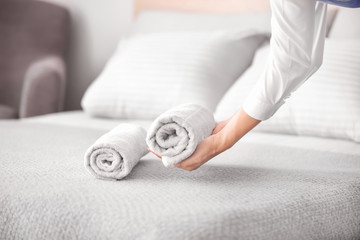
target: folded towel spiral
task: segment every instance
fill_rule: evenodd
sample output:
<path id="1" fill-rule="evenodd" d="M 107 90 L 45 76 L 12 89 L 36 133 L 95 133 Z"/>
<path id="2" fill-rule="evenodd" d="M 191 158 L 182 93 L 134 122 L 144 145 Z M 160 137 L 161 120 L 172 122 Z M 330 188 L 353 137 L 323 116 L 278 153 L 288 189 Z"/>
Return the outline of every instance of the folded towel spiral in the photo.
<path id="1" fill-rule="evenodd" d="M 146 131 L 141 127 L 129 124 L 121 124 L 99 138 L 93 145 L 89 147 L 85 154 L 85 165 L 89 172 L 98 178 L 103 179 L 118 180 L 123 178 L 128 175 L 137 164 L 142 156 L 144 156 L 147 152 L 147 148 L 145 140 L 146 135 Z"/>

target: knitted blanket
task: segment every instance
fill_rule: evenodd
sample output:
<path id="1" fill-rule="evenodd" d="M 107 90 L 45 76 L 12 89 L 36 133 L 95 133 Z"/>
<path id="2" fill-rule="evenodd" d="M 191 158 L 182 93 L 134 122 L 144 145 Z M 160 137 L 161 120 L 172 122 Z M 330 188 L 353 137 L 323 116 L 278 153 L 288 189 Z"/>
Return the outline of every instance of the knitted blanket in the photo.
<path id="1" fill-rule="evenodd" d="M 159 159 L 151 155 L 145 156 L 127 177 L 120 181 L 99 181 L 89 174 L 83 166 L 83 156 L 86 149 L 107 131 L 86 128 L 13 121 L 1 121 L 0 129 L 0 239 L 56 240 L 65 239 L 103 240 L 122 239 L 276 239 L 360 239 L 360 155 L 358 150 L 346 153 L 335 149 L 343 145 L 355 150 L 358 145 L 347 141 L 310 138 L 303 144 L 334 143 L 335 147 L 329 151 L 294 145 L 290 146 L 292 140 L 296 140 L 296 136 L 286 136 L 278 141 L 266 142 L 263 135 L 252 135 L 255 141 L 241 141 L 230 150 L 193 172 L 188 172 L 175 168 L 165 168 Z"/>

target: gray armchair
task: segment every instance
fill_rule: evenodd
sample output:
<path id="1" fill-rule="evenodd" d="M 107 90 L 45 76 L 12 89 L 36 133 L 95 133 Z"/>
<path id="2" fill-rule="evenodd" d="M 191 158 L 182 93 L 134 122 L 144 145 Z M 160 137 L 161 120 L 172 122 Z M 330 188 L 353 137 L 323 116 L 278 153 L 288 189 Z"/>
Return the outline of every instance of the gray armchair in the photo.
<path id="1" fill-rule="evenodd" d="M 66 69 L 64 61 L 68 43 L 69 21 L 69 15 L 66 9 L 46 2 L 26 0 L 0 0 L 0 119 L 9 118 L 22 118 L 60 111 L 63 110 L 65 89 Z"/>

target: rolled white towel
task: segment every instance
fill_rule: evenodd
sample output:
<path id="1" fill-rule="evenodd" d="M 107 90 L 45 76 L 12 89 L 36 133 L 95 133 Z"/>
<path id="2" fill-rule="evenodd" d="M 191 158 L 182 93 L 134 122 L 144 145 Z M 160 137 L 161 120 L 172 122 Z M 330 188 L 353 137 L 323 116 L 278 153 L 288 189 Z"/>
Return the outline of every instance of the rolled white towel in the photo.
<path id="1" fill-rule="evenodd" d="M 170 110 L 160 115 L 152 124 L 148 131 L 146 141 L 150 149 L 155 153 L 161 156 L 163 164 L 167 167 L 171 166 L 180 162 L 191 156 L 200 142 L 211 134 L 212 131 L 216 124 L 212 113 L 204 107 L 194 104 L 188 104 L 184 105 L 181 105 Z"/>
<path id="2" fill-rule="evenodd" d="M 85 153 L 85 165 L 89 172 L 96 176 L 97 178 L 106 179 L 118 180 L 123 178 L 129 174 L 139 161 L 141 157 L 147 153 L 147 147 L 145 139 L 146 137 L 146 130 L 140 127 L 128 124 L 121 124 L 99 138 Z"/>

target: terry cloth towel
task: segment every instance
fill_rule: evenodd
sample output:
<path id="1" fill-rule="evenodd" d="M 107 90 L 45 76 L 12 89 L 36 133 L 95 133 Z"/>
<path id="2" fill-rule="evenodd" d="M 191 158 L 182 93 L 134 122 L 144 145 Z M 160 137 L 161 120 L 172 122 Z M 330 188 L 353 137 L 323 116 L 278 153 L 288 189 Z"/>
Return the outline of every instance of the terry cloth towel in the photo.
<path id="1" fill-rule="evenodd" d="M 173 108 L 162 114 L 153 122 L 149 129 L 146 140 L 148 145 L 151 150 L 162 157 L 162 161 L 165 166 L 168 167 L 178 163 L 187 158 L 194 152 L 198 144 L 204 139 L 210 135 L 216 124 L 212 113 L 204 107 L 194 104 L 186 104 Z"/>
<path id="2" fill-rule="evenodd" d="M 96 176 L 97 178 L 114 180 L 118 180 L 123 178 L 129 174 L 139 161 L 141 157 L 147 153 L 147 147 L 145 139 L 146 137 L 146 130 L 138 126 L 127 124 L 121 124 L 99 138 L 87 151 L 85 155 L 85 165 L 89 172 Z"/>

